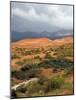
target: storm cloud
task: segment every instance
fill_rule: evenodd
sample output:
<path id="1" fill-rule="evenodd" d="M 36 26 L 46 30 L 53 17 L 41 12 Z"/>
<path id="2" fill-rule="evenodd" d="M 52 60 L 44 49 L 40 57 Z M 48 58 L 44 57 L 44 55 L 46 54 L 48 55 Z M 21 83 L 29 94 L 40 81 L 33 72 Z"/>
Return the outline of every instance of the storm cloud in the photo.
<path id="1" fill-rule="evenodd" d="M 69 30 L 73 30 L 73 6 L 61 5 L 55 5 L 41 4 L 29 3 L 11 2 L 11 29 L 12 31 L 25 32 L 29 31 L 36 32 L 41 32 L 46 31 L 51 32 L 55 32 L 62 29 Z"/>

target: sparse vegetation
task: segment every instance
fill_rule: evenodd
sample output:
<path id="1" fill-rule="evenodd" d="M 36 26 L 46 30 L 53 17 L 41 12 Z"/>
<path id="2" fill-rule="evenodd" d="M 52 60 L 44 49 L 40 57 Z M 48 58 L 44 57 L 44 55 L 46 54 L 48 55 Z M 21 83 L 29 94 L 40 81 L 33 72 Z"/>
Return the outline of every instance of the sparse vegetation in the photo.
<path id="1" fill-rule="evenodd" d="M 50 82 L 51 86 L 50 84 L 51 89 L 56 89 L 61 88 L 61 87 L 64 83 L 64 79 L 62 77 L 56 76 L 57 77 L 53 77 Z"/>
<path id="2" fill-rule="evenodd" d="M 17 54 L 12 54 L 11 58 L 14 59 L 19 59 L 21 57 Z"/>
<path id="3" fill-rule="evenodd" d="M 36 82 L 32 82 L 26 86 L 23 85 L 23 86 L 18 87 L 18 89 L 16 91 L 12 90 L 12 97 L 15 98 L 20 97 L 37 96 L 41 96 L 56 95 L 60 95 L 64 93 L 65 94 L 72 94 L 73 92 L 73 60 L 73 44 L 69 43 L 64 45 L 56 46 L 51 47 L 50 45 L 45 48 L 45 47 L 36 48 L 16 47 L 15 48 L 12 52 L 12 61 L 13 63 L 13 59 L 15 64 L 11 66 L 21 67 L 17 70 L 13 68 L 12 72 L 11 77 L 16 79 L 17 80 L 22 81 L 26 81 L 26 82 L 33 78 L 38 78 L 38 81 Z M 14 80 L 12 80 L 13 82 L 13 86 L 19 83 L 20 82 L 14 82 Z M 69 80 L 70 78 L 70 82 Z"/>

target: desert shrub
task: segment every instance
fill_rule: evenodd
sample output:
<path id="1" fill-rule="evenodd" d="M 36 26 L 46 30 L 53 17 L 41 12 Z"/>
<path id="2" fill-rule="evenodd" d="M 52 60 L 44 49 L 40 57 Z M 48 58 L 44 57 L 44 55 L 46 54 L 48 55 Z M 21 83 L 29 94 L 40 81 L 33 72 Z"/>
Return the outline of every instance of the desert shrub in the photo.
<path id="1" fill-rule="evenodd" d="M 61 67 L 65 68 L 73 66 L 73 61 L 68 60 L 64 59 L 59 59 L 61 58 L 55 59 L 56 58 L 53 58 L 49 59 L 45 59 L 41 61 L 38 65 L 38 67 L 42 67 L 49 68 L 51 67 L 56 68 L 61 68 Z"/>
<path id="2" fill-rule="evenodd" d="M 34 59 L 40 59 L 40 56 L 35 56 Z"/>
<path id="3" fill-rule="evenodd" d="M 53 59 L 53 57 L 48 53 L 46 53 L 45 58 L 46 59 Z"/>
<path id="4" fill-rule="evenodd" d="M 46 59 L 42 61 L 38 64 L 40 67 L 48 68 L 52 67 L 59 68 L 59 62 L 58 61 L 53 59 L 52 60 L 48 60 Z"/>
<path id="5" fill-rule="evenodd" d="M 23 84 L 21 86 L 17 87 L 17 90 L 15 91 L 25 93 L 27 90 L 26 86 Z"/>
<path id="6" fill-rule="evenodd" d="M 16 71 L 12 71 L 12 75 L 11 73 L 12 77 L 18 78 L 16 79 L 24 80 L 32 78 L 37 77 L 38 70 L 34 69 L 29 69 L 31 70 L 22 71 L 24 70 Z"/>
<path id="7" fill-rule="evenodd" d="M 51 67 L 51 61 L 46 59 L 42 61 L 38 64 L 38 67 L 42 68 L 41 67 L 47 68 Z"/>
<path id="8" fill-rule="evenodd" d="M 31 70 L 32 71 L 26 71 L 28 72 L 22 71 L 16 71 L 12 72 L 12 77 L 14 77 L 21 80 L 25 80 L 31 78 L 31 77 L 35 77 L 35 73 Z"/>
<path id="9" fill-rule="evenodd" d="M 24 63 L 23 61 L 18 61 L 14 64 L 21 65 L 25 64 Z"/>
<path id="10" fill-rule="evenodd" d="M 24 56 L 25 54 L 25 56 L 30 55 L 32 54 L 31 50 L 26 51 L 22 50 L 21 52 L 22 53 L 20 54 Z"/>
<path id="11" fill-rule="evenodd" d="M 65 77 L 69 75 L 73 74 L 73 67 L 69 67 L 71 68 L 65 68 L 64 71 L 63 77 Z"/>
<path id="12" fill-rule="evenodd" d="M 42 77 L 40 78 L 38 82 L 41 86 L 43 92 L 46 93 L 53 90 L 61 88 L 64 83 L 64 79 L 63 78 L 59 76 L 56 76 L 50 79 L 46 79 L 48 78 L 43 77 L 43 80 Z"/>
<path id="13" fill-rule="evenodd" d="M 35 64 L 31 64 L 32 69 L 36 69 L 41 67 L 38 65 L 39 63 L 33 63 Z"/>
<path id="14" fill-rule="evenodd" d="M 64 84 L 64 79 L 62 77 L 56 76 L 50 79 L 47 79 L 45 78 L 41 80 L 41 78 L 39 84 L 43 85 L 42 86 L 42 90 L 44 93 L 48 93 L 50 91 L 61 88 L 62 84 Z"/>
<path id="15" fill-rule="evenodd" d="M 59 89 L 64 83 L 64 79 L 61 77 L 56 76 L 52 78 L 49 83 L 50 83 L 50 88 L 51 90 L 55 89 Z"/>
<path id="16" fill-rule="evenodd" d="M 39 78 L 38 83 L 42 85 L 44 85 L 44 84 L 48 79 L 42 76 L 39 76 Z"/>
<path id="17" fill-rule="evenodd" d="M 22 80 L 26 78 L 27 78 L 26 74 L 21 72 L 22 71 L 13 71 L 12 73 L 12 77 L 14 77 L 18 79 Z"/>
<path id="18" fill-rule="evenodd" d="M 12 54 L 11 58 L 14 59 L 19 59 L 20 57 L 20 56 L 16 54 Z"/>
<path id="19" fill-rule="evenodd" d="M 73 84 L 71 83 L 65 83 L 63 86 L 64 89 L 73 90 Z"/>
<path id="20" fill-rule="evenodd" d="M 68 60 L 62 59 L 56 59 L 52 60 L 52 65 L 56 67 L 65 67 L 65 68 L 73 65 L 73 62 Z"/>
<path id="21" fill-rule="evenodd" d="M 66 45 L 62 47 L 61 45 L 58 49 L 57 47 L 56 53 L 57 52 L 59 57 L 63 57 L 68 56 L 73 57 L 73 45 L 71 43 L 69 46 L 69 43 L 66 47 Z"/>
<path id="22" fill-rule="evenodd" d="M 31 69 L 32 66 L 28 64 L 24 64 L 21 68 L 21 71 L 26 71 L 30 69 Z"/>
<path id="23" fill-rule="evenodd" d="M 22 51 L 22 48 L 16 47 L 15 50 L 18 51 Z"/>
<path id="24" fill-rule="evenodd" d="M 26 54 L 30 55 L 32 52 L 30 51 L 26 51 Z"/>
<path id="25" fill-rule="evenodd" d="M 35 49 L 31 51 L 34 53 L 39 53 L 41 51 L 39 49 Z"/>
<path id="26" fill-rule="evenodd" d="M 33 69 L 32 69 L 27 72 L 27 73 L 29 77 L 29 78 L 33 78 L 36 77 L 37 73 L 37 70 Z"/>
<path id="27" fill-rule="evenodd" d="M 21 54 L 24 55 L 29 55 L 37 53 L 41 52 L 40 51 L 39 49 L 34 49 L 28 50 L 22 49 Z"/>
<path id="28" fill-rule="evenodd" d="M 46 93 L 50 91 L 50 90 L 49 86 L 50 87 L 49 81 L 50 80 L 44 77 L 40 77 L 39 81 L 37 82 L 41 85 L 43 93 Z"/>
<path id="29" fill-rule="evenodd" d="M 58 69 L 57 68 L 53 68 L 53 73 L 57 73 L 58 71 Z"/>
<path id="30" fill-rule="evenodd" d="M 22 64 L 21 70 L 24 71 L 30 70 L 39 69 L 40 67 L 38 63 L 33 63 L 35 64 L 31 63 L 33 64 L 25 64 L 25 61 L 24 64 Z"/>
<path id="31" fill-rule="evenodd" d="M 37 82 L 33 82 L 29 84 L 27 88 L 28 93 L 33 94 L 34 93 L 38 93 L 41 89 L 42 91 L 41 85 Z"/>
<path id="32" fill-rule="evenodd" d="M 11 72 L 11 77 L 12 77 L 17 74 L 15 73 L 18 71 L 14 70 Z"/>

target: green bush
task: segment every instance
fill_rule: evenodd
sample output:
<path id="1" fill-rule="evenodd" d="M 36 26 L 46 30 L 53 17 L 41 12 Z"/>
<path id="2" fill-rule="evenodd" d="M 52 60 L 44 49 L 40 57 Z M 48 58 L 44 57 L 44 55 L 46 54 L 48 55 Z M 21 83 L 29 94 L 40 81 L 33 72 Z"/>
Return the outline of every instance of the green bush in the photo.
<path id="1" fill-rule="evenodd" d="M 21 65 L 25 64 L 24 63 L 23 61 L 18 61 L 14 64 Z"/>
<path id="2" fill-rule="evenodd" d="M 63 86 L 64 89 L 73 90 L 73 84 L 71 83 L 65 83 Z"/>
<path id="3" fill-rule="evenodd" d="M 12 54 L 11 58 L 14 59 L 19 59 L 20 57 L 20 56 L 16 54 Z"/>
<path id="4" fill-rule="evenodd" d="M 61 46 L 56 49 L 57 54 L 58 52 L 58 57 L 61 57 L 62 58 L 67 56 L 72 57 L 73 57 L 73 45 L 71 44 L 67 44 L 69 45 L 64 45 L 63 47 Z"/>
<path id="5" fill-rule="evenodd" d="M 50 88 L 51 90 L 55 89 L 59 89 L 64 83 L 64 79 L 61 77 L 55 76 L 57 77 L 53 77 L 50 81 Z"/>
<path id="6" fill-rule="evenodd" d="M 40 59 L 40 56 L 35 56 L 34 59 Z"/>
<path id="7" fill-rule="evenodd" d="M 53 57 L 48 53 L 46 53 L 45 58 L 46 59 L 53 59 Z"/>

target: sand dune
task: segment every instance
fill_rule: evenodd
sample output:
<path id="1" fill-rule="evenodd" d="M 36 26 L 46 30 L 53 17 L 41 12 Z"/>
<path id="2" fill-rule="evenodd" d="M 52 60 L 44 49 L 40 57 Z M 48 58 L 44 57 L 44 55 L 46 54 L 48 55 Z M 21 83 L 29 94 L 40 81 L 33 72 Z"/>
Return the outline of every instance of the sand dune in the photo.
<path id="1" fill-rule="evenodd" d="M 26 39 L 15 42 L 12 43 L 12 48 L 16 47 L 20 47 L 31 48 L 43 47 L 50 46 L 48 45 L 53 46 L 59 45 L 57 46 L 66 44 L 71 43 L 73 42 L 73 37 L 66 37 L 64 38 L 59 39 L 51 40 L 47 38 L 40 38 L 30 39 Z"/>

